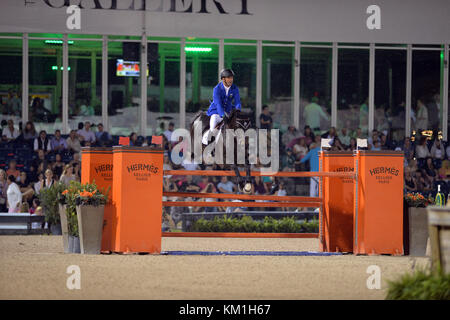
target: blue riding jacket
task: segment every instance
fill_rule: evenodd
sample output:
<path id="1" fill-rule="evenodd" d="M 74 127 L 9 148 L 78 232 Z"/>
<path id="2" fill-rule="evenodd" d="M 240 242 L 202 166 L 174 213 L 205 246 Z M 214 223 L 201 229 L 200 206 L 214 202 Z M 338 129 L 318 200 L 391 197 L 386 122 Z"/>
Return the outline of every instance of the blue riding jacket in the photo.
<path id="1" fill-rule="evenodd" d="M 213 100 L 210 105 L 209 109 L 207 111 L 207 115 L 210 116 L 213 114 L 217 114 L 223 117 L 225 112 L 230 113 L 233 108 L 236 109 L 241 110 L 241 103 L 240 99 L 239 90 L 235 84 L 232 85 L 229 90 L 226 96 L 226 91 L 224 87 L 223 82 L 221 82 L 213 89 Z M 234 104 L 232 103 L 234 99 Z"/>

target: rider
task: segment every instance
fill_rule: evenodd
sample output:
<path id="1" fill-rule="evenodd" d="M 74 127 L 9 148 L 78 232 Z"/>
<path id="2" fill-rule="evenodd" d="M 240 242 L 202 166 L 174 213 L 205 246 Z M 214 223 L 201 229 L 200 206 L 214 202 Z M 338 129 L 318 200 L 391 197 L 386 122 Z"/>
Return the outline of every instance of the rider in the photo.
<path id="1" fill-rule="evenodd" d="M 233 70 L 229 69 L 223 69 L 220 74 L 220 81 L 213 91 L 213 99 L 207 112 L 207 115 L 210 116 L 210 129 L 203 134 L 202 144 L 208 144 L 209 133 L 213 131 L 217 124 L 221 122 L 223 118 L 228 119 L 230 112 L 234 109 L 241 110 L 241 106 L 239 90 L 235 84 L 233 84 L 234 74 Z M 233 105 L 233 98 L 235 103 Z"/>

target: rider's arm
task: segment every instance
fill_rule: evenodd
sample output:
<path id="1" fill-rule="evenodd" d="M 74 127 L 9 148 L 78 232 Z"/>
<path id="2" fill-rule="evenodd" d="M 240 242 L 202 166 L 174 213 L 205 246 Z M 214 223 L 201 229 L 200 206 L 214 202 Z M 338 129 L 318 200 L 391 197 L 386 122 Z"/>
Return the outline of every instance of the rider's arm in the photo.
<path id="1" fill-rule="evenodd" d="M 219 86 L 216 86 L 213 91 L 213 101 L 216 106 L 218 114 L 222 117 L 224 117 L 224 110 L 222 104 L 222 100 L 220 94 Z"/>
<path id="2" fill-rule="evenodd" d="M 234 98 L 235 100 L 235 109 L 240 110 L 241 110 L 241 104 L 239 90 L 236 85 L 235 90 L 236 88 L 236 90 Z"/>

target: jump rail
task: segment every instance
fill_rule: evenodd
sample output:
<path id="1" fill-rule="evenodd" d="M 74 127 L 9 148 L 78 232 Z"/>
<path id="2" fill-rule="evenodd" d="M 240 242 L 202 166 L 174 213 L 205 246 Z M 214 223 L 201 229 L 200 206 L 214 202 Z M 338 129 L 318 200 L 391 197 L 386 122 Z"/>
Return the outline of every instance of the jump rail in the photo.
<path id="1" fill-rule="evenodd" d="M 162 204 L 167 207 L 304 207 L 308 208 L 317 207 L 321 207 L 322 203 L 320 202 L 229 202 L 211 202 L 201 201 L 203 202 L 195 201 L 163 201 Z"/>
<path id="2" fill-rule="evenodd" d="M 286 177 L 333 177 L 350 178 L 355 179 L 356 177 L 355 173 L 339 172 L 278 172 L 274 173 L 270 172 L 263 172 L 253 171 L 250 176 L 263 176 Z M 236 173 L 233 171 L 207 170 L 165 170 L 164 175 L 197 176 L 236 176 Z M 245 172 L 240 172 L 241 176 L 245 176 Z"/>
<path id="3" fill-rule="evenodd" d="M 323 198 L 317 197 L 291 196 L 284 196 L 262 195 L 257 195 L 235 194 L 211 193 L 203 193 L 181 192 L 163 192 L 163 196 L 172 197 L 181 197 L 186 198 L 190 197 L 195 198 L 207 198 L 228 199 L 251 200 L 263 200 L 272 201 L 295 202 L 321 202 Z"/>

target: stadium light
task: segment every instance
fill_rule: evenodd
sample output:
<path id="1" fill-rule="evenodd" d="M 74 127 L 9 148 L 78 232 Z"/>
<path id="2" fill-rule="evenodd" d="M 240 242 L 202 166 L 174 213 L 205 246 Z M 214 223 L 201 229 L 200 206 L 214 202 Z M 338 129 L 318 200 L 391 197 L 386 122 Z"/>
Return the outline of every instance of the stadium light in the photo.
<path id="1" fill-rule="evenodd" d="M 210 47 L 185 47 L 185 51 L 188 52 L 203 52 L 208 53 L 212 51 L 212 48 Z"/>

